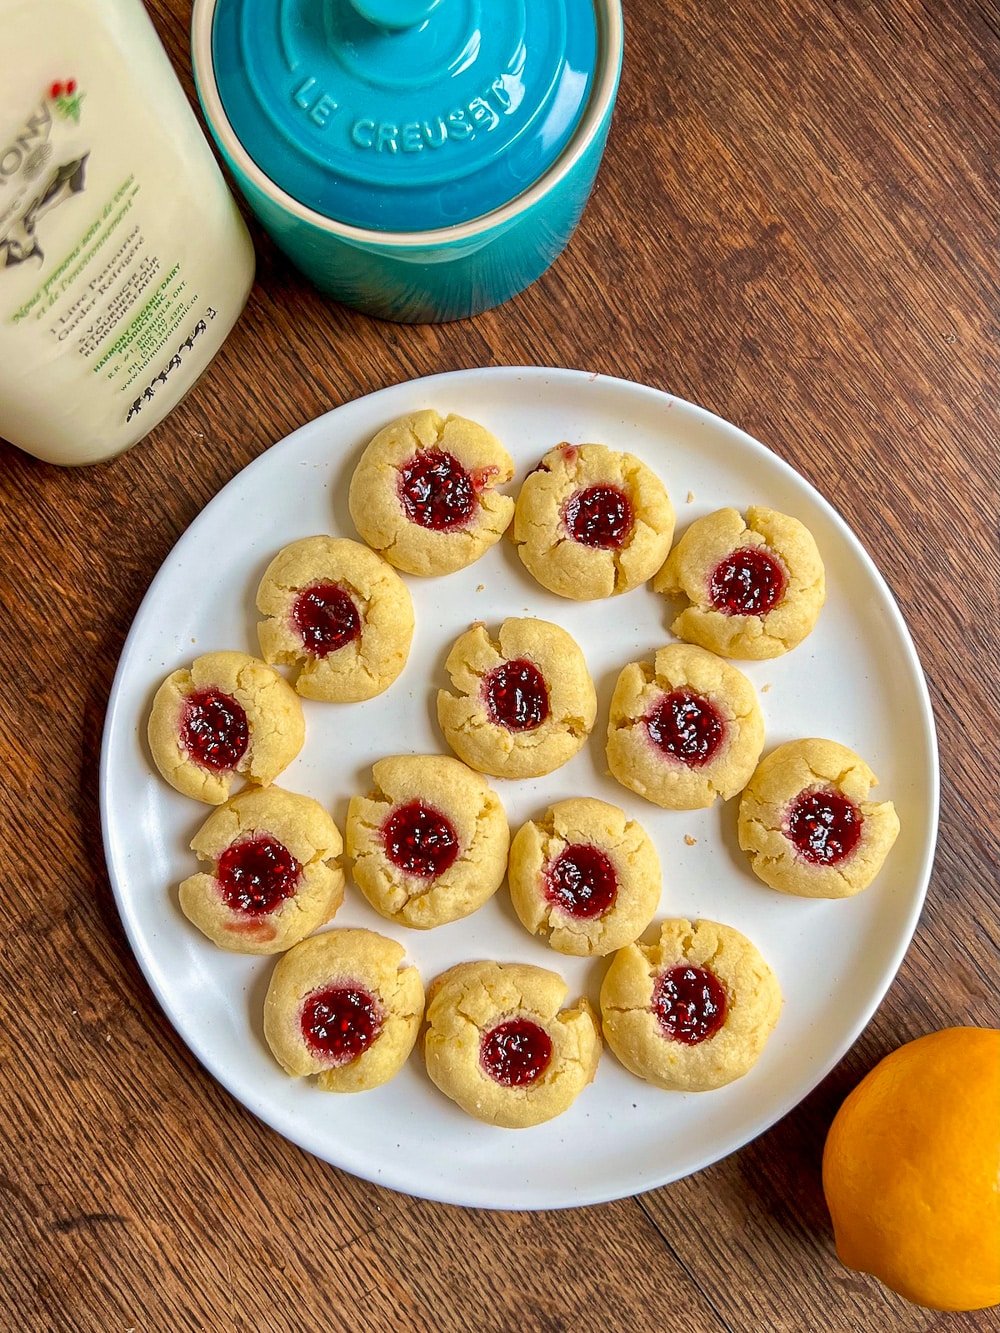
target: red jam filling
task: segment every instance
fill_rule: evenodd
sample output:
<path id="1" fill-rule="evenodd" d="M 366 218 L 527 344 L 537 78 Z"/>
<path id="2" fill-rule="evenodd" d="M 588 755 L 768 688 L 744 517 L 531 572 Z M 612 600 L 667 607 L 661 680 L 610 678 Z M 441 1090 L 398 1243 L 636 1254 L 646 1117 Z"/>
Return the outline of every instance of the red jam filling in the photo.
<path id="1" fill-rule="evenodd" d="M 224 928 L 231 933 L 248 937 L 259 943 L 264 943 L 272 941 L 277 937 L 277 932 L 274 926 L 264 919 L 251 917 L 245 920 L 238 920 L 227 922 Z"/>
<path id="2" fill-rule="evenodd" d="M 232 843 L 220 856 L 215 872 L 225 905 L 233 910 L 256 916 L 271 913 L 295 893 L 302 866 L 280 841 L 266 834 Z"/>
<path id="3" fill-rule="evenodd" d="M 628 540 L 633 526 L 633 509 L 629 498 L 617 487 L 610 485 L 594 485 L 576 493 L 566 503 L 563 509 L 563 521 L 573 539 L 583 545 L 603 549 L 618 549 Z"/>
<path id="4" fill-rule="evenodd" d="M 547 1032 L 537 1024 L 528 1019 L 518 1018 L 504 1021 L 484 1034 L 480 1046 L 480 1062 L 485 1071 L 495 1082 L 505 1087 L 521 1087 L 530 1085 L 543 1075 L 551 1062 L 552 1042 Z"/>
<path id="5" fill-rule="evenodd" d="M 851 800 L 838 791 L 827 789 L 803 791 L 793 802 L 788 811 L 786 833 L 802 857 L 810 863 L 823 866 L 832 866 L 841 862 L 854 851 L 860 839 L 864 820 L 860 810 Z"/>
<path id="6" fill-rule="evenodd" d="M 781 600 L 786 586 L 786 578 L 783 568 L 773 556 L 761 548 L 747 547 L 732 552 L 719 563 L 711 574 L 709 585 L 711 603 L 715 609 L 725 614 L 763 616 L 769 613 Z"/>
<path id="7" fill-rule="evenodd" d="M 724 738 L 726 725 L 720 713 L 708 699 L 681 688 L 663 696 L 644 720 L 650 738 L 660 750 L 691 767 L 702 767 L 713 758 Z"/>
<path id="8" fill-rule="evenodd" d="M 409 520 L 429 530 L 445 531 L 460 527 L 467 523 L 474 510 L 476 489 L 471 475 L 451 454 L 438 450 L 428 450 L 415 455 L 400 469 L 399 494 Z"/>
<path id="9" fill-rule="evenodd" d="M 549 715 L 549 703 L 548 690 L 543 676 L 534 664 L 523 659 L 504 662 L 484 678 L 483 694 L 491 720 L 513 732 L 531 731 L 541 725 Z"/>
<path id="10" fill-rule="evenodd" d="M 654 985 L 651 1008 L 665 1036 L 686 1045 L 695 1045 L 714 1036 L 724 1024 L 727 1010 L 727 995 L 721 983 L 713 973 L 701 967 L 679 965 L 660 973 Z"/>
<path id="11" fill-rule="evenodd" d="M 456 831 L 451 823 L 441 812 L 419 801 L 415 801 L 394 808 L 381 829 L 386 856 L 400 871 L 427 879 L 435 878 L 449 869 L 458 857 L 459 843 Z"/>
<path id="12" fill-rule="evenodd" d="M 343 587 L 337 584 L 324 582 L 312 586 L 300 592 L 294 602 L 291 614 L 292 623 L 307 650 L 315 656 L 322 658 L 358 638 L 361 632 L 361 617 L 355 602 Z"/>
<path id="13" fill-rule="evenodd" d="M 499 474 L 500 468 L 495 465 L 487 465 L 473 470 L 470 474 L 473 487 L 477 493 L 489 488 L 493 481 Z"/>
<path id="14" fill-rule="evenodd" d="M 246 752 L 249 741 L 249 729 L 246 713 L 236 699 L 212 688 L 191 693 L 184 701 L 180 725 L 180 744 L 193 761 L 210 770 L 221 771 L 233 769 Z"/>
<path id="15" fill-rule="evenodd" d="M 348 983 L 316 990 L 305 998 L 300 1015 L 300 1027 L 304 1041 L 312 1053 L 334 1067 L 346 1065 L 362 1054 L 377 1038 L 382 1028 L 383 1016 L 381 1007 L 373 995 L 361 986 Z"/>
<path id="16" fill-rule="evenodd" d="M 595 846 L 584 844 L 570 844 L 548 866 L 545 878 L 545 891 L 548 901 L 575 918 L 590 919 L 602 916 L 614 906 L 618 890 L 617 876 L 609 858 Z"/>

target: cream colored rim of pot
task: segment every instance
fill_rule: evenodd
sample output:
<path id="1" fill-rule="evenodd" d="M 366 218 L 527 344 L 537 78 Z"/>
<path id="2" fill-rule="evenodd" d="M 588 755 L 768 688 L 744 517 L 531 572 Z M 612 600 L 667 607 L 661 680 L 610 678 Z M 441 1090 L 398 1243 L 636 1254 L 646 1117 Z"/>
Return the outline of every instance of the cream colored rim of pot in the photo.
<path id="1" fill-rule="evenodd" d="M 622 55 L 623 25 L 620 0 L 596 0 L 602 41 L 602 59 L 597 83 L 581 123 L 563 154 L 533 185 L 501 207 L 459 225 L 420 232 L 395 232 L 361 228 L 339 222 L 311 209 L 280 188 L 250 157 L 235 133 L 222 104 L 214 74 L 211 45 L 214 14 L 218 0 L 195 0 L 192 18 L 192 53 L 195 76 L 208 120 L 233 161 L 258 189 L 298 218 L 328 232 L 354 241 L 400 247 L 421 246 L 466 240 L 510 220 L 535 203 L 567 176 L 586 150 L 598 130 L 614 98 Z"/>

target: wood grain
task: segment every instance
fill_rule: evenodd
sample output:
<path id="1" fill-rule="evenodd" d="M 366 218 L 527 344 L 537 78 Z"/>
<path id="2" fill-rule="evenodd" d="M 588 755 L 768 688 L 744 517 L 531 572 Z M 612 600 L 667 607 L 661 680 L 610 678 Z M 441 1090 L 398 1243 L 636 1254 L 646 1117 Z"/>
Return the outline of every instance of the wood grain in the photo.
<path id="1" fill-rule="evenodd" d="M 109 465 L 70 473 L 2 447 L 0 727 L 5 774 L 0 865 L 7 924 L 0 943 L 0 1326 L 27 1330 L 340 1329 L 357 1330 L 863 1330 L 1000 1329 L 997 1311 L 957 1317 L 916 1310 L 836 1262 L 818 1179 L 823 1136 L 845 1092 L 886 1051 L 931 1028 L 962 1023 L 1000 1026 L 997 745 L 1000 300 L 998 296 L 1000 13 L 994 0 L 775 0 L 770 6 L 703 0 L 627 0 L 628 52 L 618 111 L 597 192 L 569 252 L 530 292 L 473 322 L 417 329 L 378 323 L 320 300 L 259 235 L 259 277 L 247 313 L 196 392 L 140 447 Z M 131 957 L 109 892 L 99 834 L 95 772 L 105 700 L 125 633 L 149 580 L 179 534 L 225 481 L 277 438 L 330 407 L 406 377 L 465 366 L 523 363 L 580 366 L 647 382 L 706 405 L 754 433 L 812 479 L 862 536 L 898 596 L 931 681 L 944 769 L 941 841 L 927 907 L 899 976 L 871 1025 L 842 1065 L 784 1121 L 737 1155 L 690 1180 L 606 1207 L 536 1215 L 465 1212 L 395 1195 L 321 1165 L 265 1130 L 200 1069 L 161 1015 Z M 189 89 L 185 0 L 154 0 L 152 15 Z"/>

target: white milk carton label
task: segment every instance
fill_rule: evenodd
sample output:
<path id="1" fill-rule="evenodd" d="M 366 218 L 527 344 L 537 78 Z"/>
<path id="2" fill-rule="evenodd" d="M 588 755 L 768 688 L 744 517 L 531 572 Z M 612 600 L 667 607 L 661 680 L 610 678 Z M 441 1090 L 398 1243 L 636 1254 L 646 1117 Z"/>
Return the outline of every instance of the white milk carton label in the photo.
<path id="1" fill-rule="evenodd" d="M 138 0 L 20 4 L 10 15 L 0 0 L 5 37 L 25 59 L 5 57 L 15 76 L 0 90 L 0 434 L 40 456 L 59 462 L 82 462 L 116 453 L 146 432 L 181 398 L 218 348 L 242 307 L 252 275 L 252 253 L 246 231 Z M 113 17 L 113 38 L 96 20 Z"/>

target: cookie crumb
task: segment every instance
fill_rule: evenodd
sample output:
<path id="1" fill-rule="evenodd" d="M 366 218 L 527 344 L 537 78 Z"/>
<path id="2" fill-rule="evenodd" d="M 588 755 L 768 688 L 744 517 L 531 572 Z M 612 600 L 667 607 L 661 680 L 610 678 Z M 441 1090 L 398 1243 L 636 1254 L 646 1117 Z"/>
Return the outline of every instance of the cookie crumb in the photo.
<path id="1" fill-rule="evenodd" d="M 766 693 L 770 691 L 772 687 L 771 683 L 767 683 L 761 686 L 761 693 Z"/>
<path id="2" fill-rule="evenodd" d="M 697 845 L 697 839 L 689 834 L 684 835 L 684 841 L 687 846 L 693 846 Z"/>
<path id="3" fill-rule="evenodd" d="M 485 590 L 485 584 L 481 583 L 476 586 L 476 592 L 481 592 Z"/>
<path id="4" fill-rule="evenodd" d="M 695 498 L 694 491 L 688 490 L 686 498 L 686 503 L 689 504 L 693 502 Z"/>

